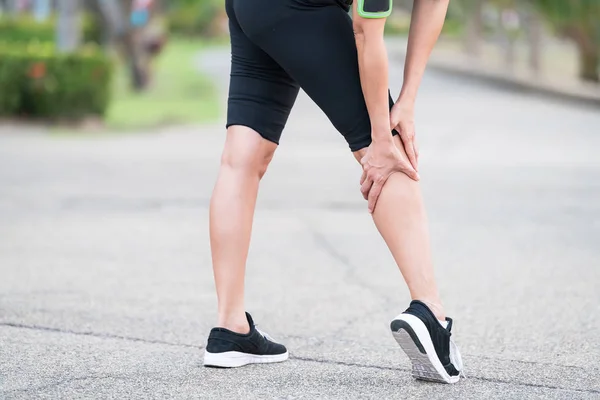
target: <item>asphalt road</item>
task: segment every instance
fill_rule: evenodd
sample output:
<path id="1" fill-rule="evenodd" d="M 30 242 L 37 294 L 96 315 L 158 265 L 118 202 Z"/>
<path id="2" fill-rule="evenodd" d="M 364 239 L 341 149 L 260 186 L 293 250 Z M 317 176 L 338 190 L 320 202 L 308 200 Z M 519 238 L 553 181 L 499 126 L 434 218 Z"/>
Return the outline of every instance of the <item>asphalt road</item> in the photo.
<path id="1" fill-rule="evenodd" d="M 152 133 L 68 136 L 0 129 L 0 399 L 75 399 L 173 398 L 308 399 L 599 399 L 600 394 L 600 112 L 428 72 L 418 100 L 417 127 L 422 151 L 421 174 L 431 227 L 437 276 L 447 311 L 455 320 L 455 339 L 462 349 L 469 378 L 453 386 L 416 382 L 410 377 L 409 363 L 388 332 L 388 322 L 408 305 L 409 297 L 403 281 L 369 217 L 359 191 L 360 171 L 339 135 L 305 95 L 300 98 L 260 194 L 247 277 L 247 304 L 260 326 L 289 347 L 292 359 L 284 364 L 227 370 L 202 368 L 202 346 L 216 317 L 207 228 L 207 208 L 224 138 L 222 123 L 203 127 L 172 128 Z M 200 64 L 226 89 L 228 54 L 219 51 L 205 55 Z M 402 69 L 397 65 L 392 72 L 393 91 L 397 94 Z"/>

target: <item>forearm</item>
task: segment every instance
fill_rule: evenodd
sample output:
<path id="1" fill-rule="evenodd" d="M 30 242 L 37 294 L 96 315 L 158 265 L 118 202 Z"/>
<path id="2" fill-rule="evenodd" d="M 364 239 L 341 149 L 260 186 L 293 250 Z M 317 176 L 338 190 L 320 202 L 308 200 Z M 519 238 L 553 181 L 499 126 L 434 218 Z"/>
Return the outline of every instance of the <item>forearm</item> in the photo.
<path id="1" fill-rule="evenodd" d="M 373 141 L 391 140 L 390 129 L 388 81 L 388 58 L 383 36 L 383 27 L 379 33 L 377 29 L 365 32 L 359 27 L 355 27 L 355 33 L 358 55 L 361 85 L 370 119 L 372 130 L 371 132 Z"/>
<path id="2" fill-rule="evenodd" d="M 449 3 L 449 0 L 414 0 L 413 6 L 404 73 L 404 80 L 399 99 L 404 99 L 414 101 L 432 50 L 441 32 L 445 19 Z"/>

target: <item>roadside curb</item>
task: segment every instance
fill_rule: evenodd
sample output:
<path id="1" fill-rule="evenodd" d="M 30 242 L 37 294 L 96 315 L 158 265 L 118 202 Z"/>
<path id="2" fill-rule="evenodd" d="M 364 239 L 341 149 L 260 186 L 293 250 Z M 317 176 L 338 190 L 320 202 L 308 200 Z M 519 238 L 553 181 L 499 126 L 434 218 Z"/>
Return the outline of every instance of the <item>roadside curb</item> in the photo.
<path id="1" fill-rule="evenodd" d="M 515 91 L 523 92 L 535 95 L 541 95 L 561 101 L 592 107 L 596 109 L 600 109 L 600 84 L 597 88 L 575 87 L 571 88 L 560 85 L 542 81 L 531 76 L 521 76 L 507 73 L 498 69 L 486 69 L 476 61 L 471 64 L 461 56 L 454 61 L 449 60 L 447 57 L 435 56 L 435 50 L 429 61 L 427 68 L 432 70 L 465 78 Z M 404 60 L 406 53 L 403 51 L 396 51 L 392 53 L 395 60 Z"/>

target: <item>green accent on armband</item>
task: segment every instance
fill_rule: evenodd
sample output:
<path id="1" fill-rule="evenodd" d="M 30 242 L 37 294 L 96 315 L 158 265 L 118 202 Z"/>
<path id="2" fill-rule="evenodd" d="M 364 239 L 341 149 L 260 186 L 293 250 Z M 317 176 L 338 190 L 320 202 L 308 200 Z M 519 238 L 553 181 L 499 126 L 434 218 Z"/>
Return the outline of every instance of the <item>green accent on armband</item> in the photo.
<path id="1" fill-rule="evenodd" d="M 362 18 L 375 19 L 387 18 L 392 13 L 393 0 L 357 0 L 357 7 L 358 15 L 362 17 Z"/>

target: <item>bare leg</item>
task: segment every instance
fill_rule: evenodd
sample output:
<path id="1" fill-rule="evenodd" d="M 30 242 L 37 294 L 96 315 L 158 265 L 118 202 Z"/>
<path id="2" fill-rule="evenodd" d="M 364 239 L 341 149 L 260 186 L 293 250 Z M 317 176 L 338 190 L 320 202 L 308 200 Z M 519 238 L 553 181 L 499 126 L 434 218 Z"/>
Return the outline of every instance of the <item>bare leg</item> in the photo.
<path id="1" fill-rule="evenodd" d="M 375 223 L 392 254 L 408 286 L 412 299 L 422 301 L 428 305 L 438 319 L 445 320 L 445 314 L 441 302 L 435 280 L 428 233 L 427 219 L 419 184 L 402 173 L 395 173 L 388 179 L 378 200 L 373 217 Z M 364 155 L 366 148 L 353 153 L 359 162 Z M 398 136 L 394 137 L 396 145 L 406 157 L 403 147 Z"/>
<path id="2" fill-rule="evenodd" d="M 245 314 L 244 293 L 245 268 L 250 242 L 252 225 L 259 184 L 273 156 L 277 145 L 262 138 L 255 130 L 242 126 L 231 126 L 228 130 L 219 173 L 210 204 L 210 235 L 213 269 L 218 299 L 218 326 L 240 333 L 248 333 L 249 327 Z"/>

